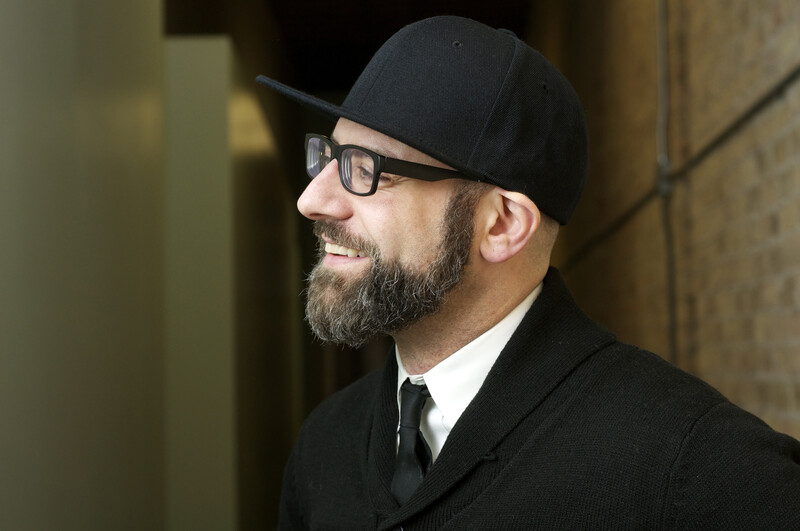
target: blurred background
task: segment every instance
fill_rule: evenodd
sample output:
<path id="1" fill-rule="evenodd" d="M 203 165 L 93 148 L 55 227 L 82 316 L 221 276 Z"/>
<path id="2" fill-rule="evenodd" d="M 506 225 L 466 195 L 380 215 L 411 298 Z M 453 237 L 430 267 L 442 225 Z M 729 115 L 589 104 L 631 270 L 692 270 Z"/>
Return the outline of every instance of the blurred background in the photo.
<path id="1" fill-rule="evenodd" d="M 256 74 L 265 74 L 338 103 L 379 45 L 404 24 L 435 14 L 459 14 L 512 30 L 548 56 L 572 81 L 586 108 L 591 140 L 591 173 L 583 201 L 559 241 L 555 260 L 584 310 L 626 340 L 647 348 L 706 380 L 780 431 L 800 437 L 800 5 L 795 0 L 579 0 L 375 2 L 371 0 L 307 1 L 254 0 L 20 1 L 0 1 L 0 499 L 0 528 L 18 530 L 248 530 L 274 527 L 282 468 L 302 419 L 325 396 L 382 363 L 387 343 L 380 340 L 356 352 L 323 347 L 310 338 L 302 321 L 302 286 L 314 256 L 309 226 L 295 211 L 295 201 L 305 183 L 301 145 L 305 131 L 330 132 L 332 125 L 253 83 Z"/>

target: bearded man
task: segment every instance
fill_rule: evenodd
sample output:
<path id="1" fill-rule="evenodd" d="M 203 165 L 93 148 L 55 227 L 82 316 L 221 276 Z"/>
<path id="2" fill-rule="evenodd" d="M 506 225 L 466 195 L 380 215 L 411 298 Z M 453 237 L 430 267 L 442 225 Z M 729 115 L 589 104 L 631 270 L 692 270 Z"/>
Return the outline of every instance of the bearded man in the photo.
<path id="1" fill-rule="evenodd" d="M 583 189 L 588 165 L 586 124 L 580 104 L 570 84 L 549 62 L 511 33 L 458 17 L 435 17 L 404 27 L 377 52 L 341 106 L 333 105 L 261 76 L 258 81 L 338 121 L 330 137 L 312 133 L 306 136 L 306 168 L 311 180 L 298 202 L 300 213 L 315 221 L 321 257 L 308 281 L 307 321 L 322 340 L 357 346 L 375 334 L 391 334 L 395 344 L 382 371 L 370 374 L 325 401 L 306 420 L 285 472 L 279 527 L 283 529 L 531 529 L 535 528 L 696 529 L 800 529 L 800 444 L 731 404 L 712 388 L 651 354 L 622 343 L 579 311 L 549 257 L 560 225 L 568 222 Z"/>

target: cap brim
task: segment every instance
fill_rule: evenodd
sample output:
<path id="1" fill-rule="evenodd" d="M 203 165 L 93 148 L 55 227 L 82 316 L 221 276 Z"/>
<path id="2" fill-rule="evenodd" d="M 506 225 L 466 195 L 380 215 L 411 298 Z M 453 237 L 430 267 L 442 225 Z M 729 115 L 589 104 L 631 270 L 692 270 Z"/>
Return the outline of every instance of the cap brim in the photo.
<path id="1" fill-rule="evenodd" d="M 342 106 L 336 105 L 296 89 L 263 75 L 259 75 L 256 79 L 258 83 L 268 87 L 288 97 L 301 105 L 334 121 L 343 118 L 350 120 L 385 134 L 423 151 L 424 149 L 405 139 L 393 131 L 381 126 L 385 124 L 376 123 L 358 112 L 354 112 Z"/>
<path id="2" fill-rule="evenodd" d="M 335 120 L 342 116 L 342 111 L 341 107 L 288 86 L 263 75 L 259 75 L 256 79 L 257 82 L 279 92 L 307 108 L 325 115 L 330 119 Z"/>

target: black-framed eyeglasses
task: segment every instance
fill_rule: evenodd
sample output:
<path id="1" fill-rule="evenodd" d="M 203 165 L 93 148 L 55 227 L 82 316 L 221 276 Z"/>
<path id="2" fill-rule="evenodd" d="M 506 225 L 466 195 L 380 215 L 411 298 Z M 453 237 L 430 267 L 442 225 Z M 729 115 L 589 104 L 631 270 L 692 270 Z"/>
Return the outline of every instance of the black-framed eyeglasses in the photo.
<path id="1" fill-rule="evenodd" d="M 336 160 L 338 164 L 340 180 L 346 190 L 356 195 L 367 196 L 375 193 L 378 188 L 381 173 L 385 172 L 400 176 L 428 181 L 436 181 L 457 178 L 480 182 L 481 179 L 470 177 L 457 171 L 383 156 L 363 147 L 352 145 L 339 145 L 327 137 L 316 134 L 307 134 L 305 138 L 306 154 L 306 170 L 311 179 L 315 178 L 332 160 Z"/>

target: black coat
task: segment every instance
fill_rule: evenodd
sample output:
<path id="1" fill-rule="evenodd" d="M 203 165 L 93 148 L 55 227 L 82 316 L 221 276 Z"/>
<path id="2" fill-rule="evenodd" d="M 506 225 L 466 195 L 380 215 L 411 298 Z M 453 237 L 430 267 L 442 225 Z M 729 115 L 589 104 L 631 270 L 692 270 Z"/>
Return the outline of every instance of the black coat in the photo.
<path id="1" fill-rule="evenodd" d="M 392 354 L 383 371 L 373 372 L 325 401 L 306 420 L 286 470 L 281 505 L 280 529 L 525 529 L 800 529 L 800 442 L 775 432 L 758 419 L 731 404 L 710 386 L 666 363 L 655 355 L 621 343 L 578 310 L 557 271 L 550 269 L 542 292 L 496 361 L 479 392 L 454 427 L 429 474 L 405 506 L 398 507 L 389 490 L 396 448 L 396 362 Z"/>

